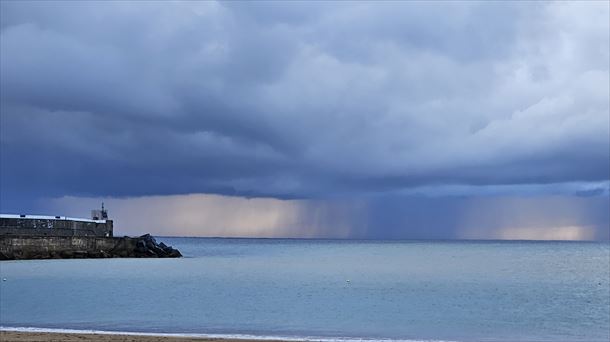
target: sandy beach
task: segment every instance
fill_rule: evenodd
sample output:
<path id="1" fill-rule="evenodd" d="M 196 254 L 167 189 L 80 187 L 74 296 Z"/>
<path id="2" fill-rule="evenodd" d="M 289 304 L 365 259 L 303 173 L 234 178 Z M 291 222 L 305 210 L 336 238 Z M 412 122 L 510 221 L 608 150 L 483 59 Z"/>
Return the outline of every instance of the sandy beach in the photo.
<path id="1" fill-rule="evenodd" d="M 182 342 L 195 341 L 199 342 L 206 341 L 235 342 L 260 342 L 260 340 L 234 339 L 206 338 L 177 337 L 155 336 L 127 335 L 101 334 L 65 333 L 31 332 L 14 332 L 0 331 L 0 341 L 5 342 L 86 342 L 93 341 L 116 342 Z"/>

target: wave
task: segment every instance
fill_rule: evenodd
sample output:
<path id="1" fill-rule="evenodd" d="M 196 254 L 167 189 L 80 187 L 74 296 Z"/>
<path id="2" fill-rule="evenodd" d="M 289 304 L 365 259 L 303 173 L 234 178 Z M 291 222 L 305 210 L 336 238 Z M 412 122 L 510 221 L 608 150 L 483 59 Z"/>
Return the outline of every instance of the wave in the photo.
<path id="1" fill-rule="evenodd" d="M 378 338 L 331 337 L 311 336 L 292 336 L 270 335 L 231 334 L 182 333 L 166 333 L 144 332 L 115 331 L 93 330 L 66 329 L 52 328 L 24 327 L 8 327 L 0 326 L 0 331 L 13 332 L 59 333 L 78 334 L 94 334 L 117 335 L 148 336 L 170 337 L 193 338 L 224 339 L 258 340 L 265 341 L 295 341 L 330 342 L 456 342 L 458 341 L 442 340 L 418 339 L 400 339 Z"/>

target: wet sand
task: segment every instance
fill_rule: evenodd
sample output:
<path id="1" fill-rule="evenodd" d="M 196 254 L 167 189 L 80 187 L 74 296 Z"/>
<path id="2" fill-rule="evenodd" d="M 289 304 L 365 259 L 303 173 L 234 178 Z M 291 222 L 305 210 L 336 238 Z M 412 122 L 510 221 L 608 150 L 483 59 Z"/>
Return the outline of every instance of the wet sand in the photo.
<path id="1" fill-rule="evenodd" d="M 261 342 L 261 340 L 233 339 L 209 338 L 176 337 L 154 336 L 126 335 L 95 334 L 69 333 L 26 332 L 14 332 L 0 331 L 0 341 L 5 342 L 90 342 L 94 341 L 113 342 L 187 342 L 191 341 L 202 342 L 209 342 L 213 341 L 218 342 Z M 273 341 L 278 342 L 279 340 Z"/>

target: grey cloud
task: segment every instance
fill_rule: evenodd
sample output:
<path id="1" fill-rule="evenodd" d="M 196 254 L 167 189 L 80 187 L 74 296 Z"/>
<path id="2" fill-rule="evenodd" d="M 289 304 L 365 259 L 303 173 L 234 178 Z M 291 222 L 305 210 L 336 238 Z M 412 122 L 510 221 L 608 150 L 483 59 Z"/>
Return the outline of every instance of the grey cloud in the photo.
<path id="1" fill-rule="evenodd" d="M 582 182 L 607 182 L 610 170 L 608 97 L 609 43 L 607 3 L 402 3 L 312 4 L 184 2 L 170 4 L 155 2 L 1 2 L 0 61 L 1 137 L 0 180 L 3 209 L 17 198 L 72 195 L 103 196 L 131 196 L 198 192 L 288 198 L 350 196 L 448 186 L 529 186 Z"/>

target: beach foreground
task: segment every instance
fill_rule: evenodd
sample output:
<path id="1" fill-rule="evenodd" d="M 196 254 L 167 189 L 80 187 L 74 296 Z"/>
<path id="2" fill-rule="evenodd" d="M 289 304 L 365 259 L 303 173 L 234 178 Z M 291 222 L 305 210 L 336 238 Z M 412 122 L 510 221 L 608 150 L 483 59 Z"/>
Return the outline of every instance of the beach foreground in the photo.
<path id="1" fill-rule="evenodd" d="M 210 341 L 233 342 L 260 342 L 260 340 L 236 339 L 182 337 L 166 336 L 121 335 L 113 334 L 96 334 L 74 333 L 61 333 L 39 332 L 20 332 L 0 331 L 0 341 L 7 342 L 85 342 L 94 341 L 117 342 L 183 342 L 194 341 L 201 342 Z"/>

